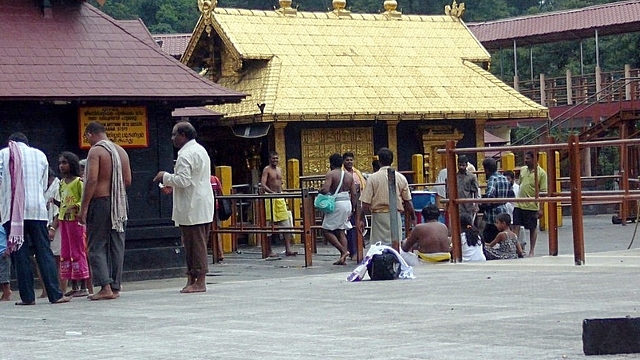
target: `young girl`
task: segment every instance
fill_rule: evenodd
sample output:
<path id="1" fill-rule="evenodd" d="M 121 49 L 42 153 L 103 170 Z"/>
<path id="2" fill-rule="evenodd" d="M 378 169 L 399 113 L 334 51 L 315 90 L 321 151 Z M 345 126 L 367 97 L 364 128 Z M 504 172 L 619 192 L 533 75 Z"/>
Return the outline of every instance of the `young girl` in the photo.
<path id="1" fill-rule="evenodd" d="M 483 252 L 482 240 L 478 229 L 473 226 L 471 216 L 467 214 L 461 214 L 460 219 L 461 227 L 462 231 L 461 235 L 462 249 L 462 262 L 476 262 L 487 261 Z"/>
<path id="2" fill-rule="evenodd" d="M 485 246 L 485 255 L 487 260 L 512 259 L 516 259 L 519 257 L 523 257 L 523 251 L 515 233 L 512 232 L 509 227 L 511 223 L 511 217 L 506 213 L 501 213 L 496 218 L 495 224 L 499 232 L 493 241 Z"/>
<path id="3" fill-rule="evenodd" d="M 58 223 L 61 232 L 60 277 L 64 280 L 72 280 L 72 290 L 64 295 L 77 297 L 89 295 L 84 281 L 89 278 L 89 273 L 84 236 L 85 230 L 84 226 L 79 224 L 77 217 L 80 211 L 80 205 L 82 197 L 83 185 L 80 175 L 79 157 L 70 152 L 62 152 L 59 158 L 59 170 L 63 178 L 60 183 L 60 205 Z"/>

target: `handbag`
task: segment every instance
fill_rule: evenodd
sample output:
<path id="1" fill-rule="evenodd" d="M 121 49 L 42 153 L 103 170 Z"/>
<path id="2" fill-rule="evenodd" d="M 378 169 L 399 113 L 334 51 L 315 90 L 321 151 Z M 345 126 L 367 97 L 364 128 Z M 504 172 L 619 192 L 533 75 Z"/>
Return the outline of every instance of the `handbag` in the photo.
<path id="1" fill-rule="evenodd" d="M 321 194 L 319 193 L 316 197 L 314 201 L 314 207 L 318 210 L 327 213 L 332 213 L 335 209 L 335 198 L 341 187 L 343 182 L 344 176 L 344 169 L 341 174 L 341 178 L 338 186 L 334 194 Z"/>
<path id="2" fill-rule="evenodd" d="M 223 221 L 227 220 L 231 217 L 232 213 L 232 205 L 230 200 L 228 199 L 218 199 L 218 206 L 216 214 L 218 219 L 218 220 Z"/>

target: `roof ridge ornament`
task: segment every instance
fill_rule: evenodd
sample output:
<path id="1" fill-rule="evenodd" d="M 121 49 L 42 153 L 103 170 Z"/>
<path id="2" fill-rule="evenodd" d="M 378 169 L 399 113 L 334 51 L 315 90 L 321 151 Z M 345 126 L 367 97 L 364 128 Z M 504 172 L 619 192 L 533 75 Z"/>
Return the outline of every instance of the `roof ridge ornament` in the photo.
<path id="1" fill-rule="evenodd" d="M 205 25 L 205 30 L 209 36 L 211 36 L 212 26 L 212 17 L 213 11 L 217 5 L 217 0 L 198 0 L 198 7 L 202 15 L 203 20 Z"/>
<path id="2" fill-rule="evenodd" d="M 349 10 L 346 10 L 346 5 L 347 1 L 345 0 L 332 0 L 333 11 L 331 11 L 339 17 L 351 17 L 350 12 Z"/>
<path id="3" fill-rule="evenodd" d="M 454 0 L 453 0 L 452 5 L 446 5 L 445 8 L 445 14 L 449 16 L 451 16 L 457 19 L 460 19 L 463 15 L 466 9 L 465 8 L 465 3 L 460 3 L 458 6 L 458 3 Z"/>
<path id="4" fill-rule="evenodd" d="M 383 14 L 389 19 L 401 19 L 402 14 L 401 12 L 396 10 L 398 5 L 396 0 L 385 0 L 383 4 L 385 11 Z"/>
<path id="5" fill-rule="evenodd" d="M 292 0 L 279 0 L 280 9 L 276 9 L 276 13 L 277 11 L 283 15 L 287 15 L 296 16 L 297 14 L 297 9 L 292 8 L 291 5 L 292 4 Z"/>

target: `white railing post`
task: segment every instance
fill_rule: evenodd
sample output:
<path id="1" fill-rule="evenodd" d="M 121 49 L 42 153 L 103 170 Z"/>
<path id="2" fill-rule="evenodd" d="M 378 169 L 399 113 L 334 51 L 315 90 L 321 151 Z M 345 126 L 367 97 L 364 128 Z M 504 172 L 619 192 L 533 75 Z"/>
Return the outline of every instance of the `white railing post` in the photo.
<path id="1" fill-rule="evenodd" d="M 595 88 L 596 93 L 596 97 L 597 101 L 600 101 L 601 99 L 601 92 L 600 94 L 601 88 L 601 70 L 599 66 L 596 66 L 595 71 L 595 82 L 596 90 Z"/>
<path id="2" fill-rule="evenodd" d="M 545 77 L 544 73 L 541 73 L 540 76 L 540 103 L 542 106 L 546 106 L 546 100 L 545 81 Z"/>
<path id="3" fill-rule="evenodd" d="M 624 76 L 626 80 L 625 83 L 625 100 L 630 101 L 631 99 L 631 92 L 632 90 L 631 83 L 628 79 L 631 78 L 631 68 L 630 64 L 625 64 L 624 67 Z"/>
<path id="4" fill-rule="evenodd" d="M 570 69 L 566 70 L 566 91 L 567 101 L 567 105 L 571 105 L 573 104 L 572 93 L 572 74 Z"/>

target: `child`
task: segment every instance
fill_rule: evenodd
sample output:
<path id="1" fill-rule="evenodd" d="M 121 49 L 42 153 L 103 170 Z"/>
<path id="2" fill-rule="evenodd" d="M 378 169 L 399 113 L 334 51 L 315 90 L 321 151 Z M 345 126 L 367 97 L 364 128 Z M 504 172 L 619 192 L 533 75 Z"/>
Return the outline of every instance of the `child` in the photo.
<path id="1" fill-rule="evenodd" d="M 487 260 L 510 259 L 516 259 L 525 256 L 515 233 L 512 232 L 509 227 L 511 223 L 511 217 L 506 213 L 501 213 L 496 218 L 495 224 L 499 232 L 493 241 L 485 246 L 484 252 Z"/>
<path id="2" fill-rule="evenodd" d="M 89 278 L 89 272 L 84 237 L 85 229 L 78 221 L 77 217 L 80 211 L 80 205 L 82 197 L 83 185 L 80 175 L 79 159 L 74 153 L 64 151 L 59 157 L 59 170 L 62 176 L 60 184 L 60 207 L 58 221 L 61 233 L 60 278 L 67 280 L 72 280 L 72 290 L 64 295 L 67 296 L 79 297 L 89 295 L 84 281 Z"/>
<path id="3" fill-rule="evenodd" d="M 472 219 L 469 214 L 462 214 L 460 217 L 460 222 L 462 231 L 461 235 L 462 249 L 462 262 L 479 262 L 486 261 L 482 245 L 482 239 L 479 233 L 479 230 L 473 226 Z"/>

